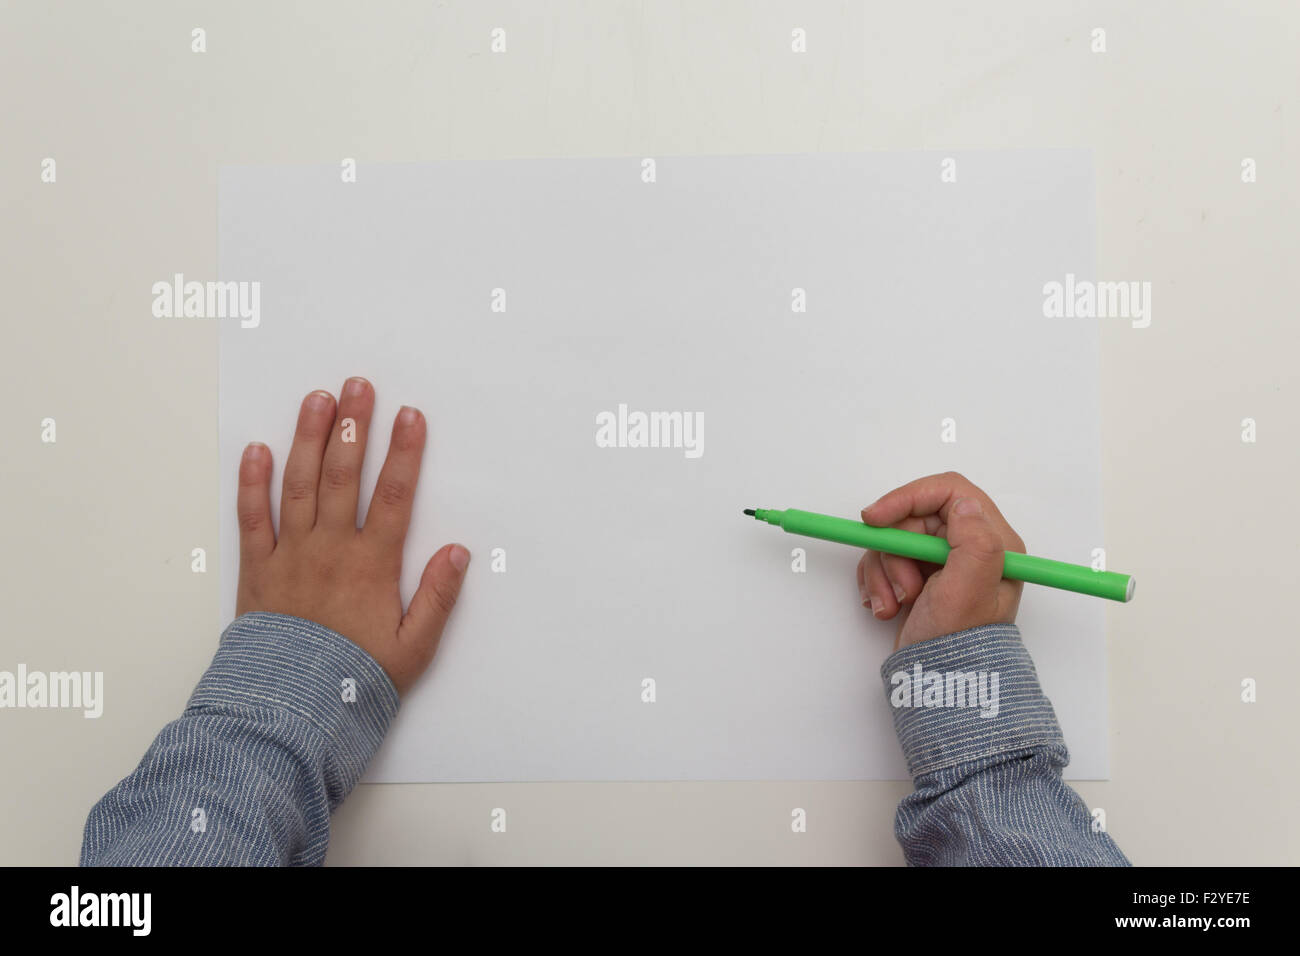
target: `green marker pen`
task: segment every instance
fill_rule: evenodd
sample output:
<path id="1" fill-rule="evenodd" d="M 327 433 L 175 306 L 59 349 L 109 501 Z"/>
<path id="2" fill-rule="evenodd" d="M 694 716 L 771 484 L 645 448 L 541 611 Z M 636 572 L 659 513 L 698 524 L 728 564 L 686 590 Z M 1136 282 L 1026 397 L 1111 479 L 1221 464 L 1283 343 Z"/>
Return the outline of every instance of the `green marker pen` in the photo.
<path id="1" fill-rule="evenodd" d="M 782 528 L 786 532 L 898 555 L 936 564 L 945 564 L 951 548 L 944 538 L 898 529 L 869 526 L 859 521 L 793 509 L 778 510 L 745 509 L 744 514 Z M 1123 602 L 1131 601 L 1135 588 L 1135 578 L 1129 575 L 1007 551 L 1004 555 L 1003 577 Z"/>

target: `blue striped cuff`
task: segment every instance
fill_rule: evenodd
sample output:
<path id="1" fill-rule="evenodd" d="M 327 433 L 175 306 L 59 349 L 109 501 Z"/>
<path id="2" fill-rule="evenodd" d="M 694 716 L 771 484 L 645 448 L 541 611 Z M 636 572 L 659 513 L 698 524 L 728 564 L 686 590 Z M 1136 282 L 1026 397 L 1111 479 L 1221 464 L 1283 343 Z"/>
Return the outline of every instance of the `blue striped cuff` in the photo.
<path id="1" fill-rule="evenodd" d="M 399 707 L 399 697 L 391 680 L 374 658 L 347 638 L 315 622 L 285 614 L 258 612 L 240 616 L 224 631 L 216 655 L 191 696 L 185 713 L 264 714 L 269 710 L 289 713 L 308 722 L 323 738 L 324 752 L 320 755 L 332 785 L 344 795 L 352 789 L 382 741 Z"/>
<path id="2" fill-rule="evenodd" d="M 881 674 L 902 749 L 913 778 L 945 768 L 1002 753 L 1048 745 L 1065 746 L 1051 703 L 1043 694 L 1032 661 L 1014 624 L 991 624 L 960 631 L 898 650 L 883 661 Z"/>

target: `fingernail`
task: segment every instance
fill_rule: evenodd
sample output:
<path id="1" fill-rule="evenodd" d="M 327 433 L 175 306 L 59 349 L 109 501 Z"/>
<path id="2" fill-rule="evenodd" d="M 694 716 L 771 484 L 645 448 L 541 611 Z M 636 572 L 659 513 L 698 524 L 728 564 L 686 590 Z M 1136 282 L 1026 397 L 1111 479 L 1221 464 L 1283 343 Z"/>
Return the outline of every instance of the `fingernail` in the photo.
<path id="1" fill-rule="evenodd" d="M 979 500 L 971 497 L 964 497 L 957 500 L 954 504 L 953 511 L 960 515 L 978 515 L 982 513 L 982 506 Z"/>
<path id="2" fill-rule="evenodd" d="M 861 584 L 859 588 L 861 602 L 864 607 L 869 606 L 870 600 L 865 584 Z"/>
<path id="3" fill-rule="evenodd" d="M 309 408 L 316 411 L 325 410 L 333 399 L 329 393 L 322 390 L 318 390 L 311 393 L 307 397 L 306 402 Z"/>
<path id="4" fill-rule="evenodd" d="M 467 567 L 470 560 L 470 554 L 468 550 L 459 544 L 455 544 L 452 548 L 449 554 L 449 560 L 452 565 L 458 572 L 463 573 Z"/>
<path id="5" fill-rule="evenodd" d="M 410 406 L 403 405 L 400 409 L 397 418 L 398 422 L 404 425 L 414 425 L 418 420 L 419 413 L 416 409 Z"/>
<path id="6" fill-rule="evenodd" d="M 368 384 L 364 378 L 358 377 L 354 377 L 347 380 L 343 393 L 351 397 L 358 397 L 363 394 Z"/>
<path id="7" fill-rule="evenodd" d="M 893 584 L 893 590 L 896 596 L 897 601 L 901 604 L 906 596 L 903 588 L 896 584 Z"/>
<path id="8" fill-rule="evenodd" d="M 883 600 L 873 597 L 871 600 L 871 606 L 874 615 L 879 616 L 884 610 L 884 605 Z"/>
<path id="9" fill-rule="evenodd" d="M 265 444 L 258 442 L 251 442 L 246 447 L 244 451 L 244 458 L 250 461 L 260 459 L 268 449 Z"/>

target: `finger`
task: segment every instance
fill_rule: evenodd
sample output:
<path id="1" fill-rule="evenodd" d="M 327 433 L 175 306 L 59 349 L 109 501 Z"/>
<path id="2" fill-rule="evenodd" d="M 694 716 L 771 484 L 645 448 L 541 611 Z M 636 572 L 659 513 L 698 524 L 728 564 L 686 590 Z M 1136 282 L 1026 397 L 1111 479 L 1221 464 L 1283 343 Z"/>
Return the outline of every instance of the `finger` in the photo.
<path id="1" fill-rule="evenodd" d="M 272 464 L 270 450 L 263 444 L 255 442 L 247 446 L 241 458 L 238 475 L 238 486 L 236 507 L 238 519 L 241 569 L 269 555 L 276 547 L 270 507 L 270 487 Z"/>
<path id="2" fill-rule="evenodd" d="M 400 567 L 402 546 L 410 523 L 414 493 L 418 479 L 427 430 L 424 416 L 416 409 L 403 405 L 395 419 L 388 454 L 377 481 L 363 529 L 364 534 L 373 539 L 378 548 L 395 559 Z"/>
<path id="3" fill-rule="evenodd" d="M 869 552 L 870 558 L 866 564 L 865 571 L 866 583 L 870 598 L 870 605 L 874 616 L 882 620 L 889 620 L 896 614 L 900 606 L 882 566 L 879 552 Z"/>
<path id="4" fill-rule="evenodd" d="M 896 599 L 900 605 L 916 598 L 920 593 L 923 586 L 923 574 L 917 561 L 906 557 L 882 552 L 881 564 Z M 925 533 L 926 522 L 923 518 L 909 517 L 898 523 L 895 527 L 915 533 Z"/>
<path id="5" fill-rule="evenodd" d="M 1001 535 L 976 496 L 963 496 L 954 502 L 948 516 L 948 539 L 951 550 L 943 571 L 936 580 L 942 583 L 945 604 L 955 610 L 979 610 L 996 607 L 998 587 L 1002 580 L 1004 550 Z"/>
<path id="6" fill-rule="evenodd" d="M 434 654 L 448 618 L 456 602 L 470 557 L 468 550 L 459 544 L 444 546 L 430 559 L 422 575 L 420 584 L 399 627 L 398 640 L 412 652 L 416 674 L 422 671 Z"/>
<path id="7" fill-rule="evenodd" d="M 322 458 L 335 415 L 335 403 L 332 395 L 324 391 L 316 391 L 307 396 L 301 406 L 294 438 L 286 464 L 282 485 L 282 498 L 280 512 L 280 536 L 303 534 L 311 530 L 316 520 L 317 498 Z"/>
<path id="8" fill-rule="evenodd" d="M 921 574 L 923 581 L 927 581 L 934 574 L 942 569 L 944 565 L 935 564 L 930 562 L 920 561 L 918 564 L 918 568 Z"/>
<path id="9" fill-rule="evenodd" d="M 900 650 L 902 637 L 912 610 L 914 606 L 904 605 L 900 609 L 898 614 L 895 619 L 897 628 L 895 637 L 894 648 L 895 651 Z"/>
<path id="10" fill-rule="evenodd" d="M 952 500 L 962 495 L 977 495 L 987 499 L 986 495 L 965 477 L 954 471 L 920 478 L 891 491 L 863 510 L 862 516 L 865 523 L 876 526 L 889 527 L 909 516 L 924 517 L 936 514 L 946 522 L 948 508 Z"/>
<path id="11" fill-rule="evenodd" d="M 320 486 L 315 525 L 326 529 L 356 532 L 360 478 L 374 398 L 373 388 L 364 378 L 354 377 L 346 381 L 341 392 L 338 414 L 325 449 L 320 476 Z"/>

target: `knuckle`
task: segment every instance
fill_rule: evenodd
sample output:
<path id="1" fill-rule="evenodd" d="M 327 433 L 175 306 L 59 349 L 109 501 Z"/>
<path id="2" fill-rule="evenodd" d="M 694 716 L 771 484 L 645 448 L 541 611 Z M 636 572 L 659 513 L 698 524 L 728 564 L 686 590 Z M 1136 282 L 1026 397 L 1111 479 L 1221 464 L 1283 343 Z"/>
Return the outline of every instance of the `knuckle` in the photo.
<path id="1" fill-rule="evenodd" d="M 267 516 L 263 511 L 243 511 L 238 514 L 238 526 L 241 533 L 250 534 L 262 530 L 267 524 Z"/>
<path id="2" fill-rule="evenodd" d="M 405 452 L 416 451 L 423 439 L 423 432 L 421 427 L 417 424 L 401 426 L 394 429 L 390 443 L 390 449 Z"/>
<path id="3" fill-rule="evenodd" d="M 346 466 L 336 464 L 327 466 L 322 470 L 322 485 L 329 490 L 334 491 L 344 490 L 353 484 L 353 474 L 351 469 Z"/>
<path id="4" fill-rule="evenodd" d="M 296 427 L 295 439 L 313 445 L 325 442 L 328 438 L 331 430 L 333 415 L 326 416 L 322 413 L 310 408 L 305 408 L 300 414 Z"/>
<path id="5" fill-rule="evenodd" d="M 298 478 L 285 478 L 283 488 L 284 498 L 289 501 L 299 502 L 309 500 L 315 495 L 315 483 L 309 480 Z"/>
<path id="6" fill-rule="evenodd" d="M 396 507 L 405 505 L 411 500 L 412 494 L 411 486 L 406 482 L 398 479 L 388 478 L 380 481 L 376 489 L 375 496 L 383 504 L 390 507 Z"/>
<path id="7" fill-rule="evenodd" d="M 901 556 L 888 555 L 885 560 L 886 573 L 892 582 L 902 584 L 902 578 L 909 576 L 913 564 L 912 560 Z"/>
<path id="8" fill-rule="evenodd" d="M 297 429 L 296 437 L 309 445 L 321 445 L 329 438 L 330 430 L 329 425 L 319 423 L 313 420 L 309 419 L 300 423 Z"/>
<path id="9" fill-rule="evenodd" d="M 440 582 L 434 582 L 430 589 L 430 599 L 435 609 L 445 615 L 450 614 L 457 600 L 457 590 L 450 585 Z"/>
<path id="10" fill-rule="evenodd" d="M 950 470 L 942 475 L 944 484 L 963 494 L 982 493 L 972 480 L 964 474 L 954 470 Z"/>

